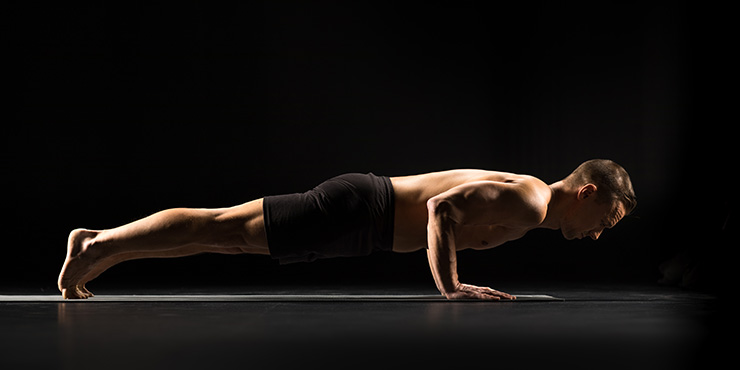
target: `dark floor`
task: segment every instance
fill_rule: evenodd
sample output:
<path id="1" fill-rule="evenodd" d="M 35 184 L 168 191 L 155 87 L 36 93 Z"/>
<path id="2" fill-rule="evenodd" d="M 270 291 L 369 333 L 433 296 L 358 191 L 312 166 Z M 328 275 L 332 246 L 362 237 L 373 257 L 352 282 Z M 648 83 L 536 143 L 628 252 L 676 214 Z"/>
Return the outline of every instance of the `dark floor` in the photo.
<path id="1" fill-rule="evenodd" d="M 524 294 L 548 294 L 566 299 L 562 302 L 482 303 L 424 302 L 130 302 L 0 303 L 1 368 L 82 368 L 120 369 L 240 368 L 373 369 L 426 367 L 459 369 L 472 365 L 488 368 L 501 367 L 591 369 L 674 369 L 709 368 L 723 352 L 717 346 L 720 342 L 720 300 L 711 295 L 664 287 L 637 285 L 628 286 L 559 284 L 535 289 L 531 286 L 508 287 L 510 292 Z M 206 289 L 211 293 L 356 294 L 430 294 L 429 289 L 347 287 L 315 289 L 286 287 L 246 291 L 232 288 Z M 160 290 L 136 291 L 141 294 L 205 293 L 203 289 L 185 292 Z M 125 292 L 99 289 L 98 294 L 120 294 Z"/>

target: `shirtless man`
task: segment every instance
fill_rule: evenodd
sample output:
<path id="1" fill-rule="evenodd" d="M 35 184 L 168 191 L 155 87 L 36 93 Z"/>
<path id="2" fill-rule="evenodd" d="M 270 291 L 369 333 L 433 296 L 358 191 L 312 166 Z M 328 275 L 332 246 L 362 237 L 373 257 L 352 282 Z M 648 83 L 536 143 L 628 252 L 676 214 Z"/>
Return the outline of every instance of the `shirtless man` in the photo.
<path id="1" fill-rule="evenodd" d="M 629 176 L 621 166 L 609 160 L 592 160 L 583 163 L 565 179 L 549 185 L 532 176 L 484 170 L 456 170 L 393 178 L 356 174 L 343 175 L 326 181 L 309 192 L 261 198 L 231 208 L 213 209 L 169 209 L 123 226 L 108 230 L 77 229 L 70 233 L 65 261 L 57 283 L 64 298 L 87 298 L 93 296 L 84 285 L 115 264 L 132 259 L 188 256 L 205 252 L 229 254 L 243 253 L 269 255 L 285 263 L 333 257 L 366 255 L 375 250 L 390 250 L 403 253 L 426 249 L 432 274 L 438 290 L 449 299 L 514 299 L 514 296 L 490 288 L 463 284 L 458 280 L 456 254 L 458 250 L 491 248 L 521 237 L 534 228 L 560 229 L 566 239 L 590 237 L 596 241 L 604 230 L 613 227 L 636 207 L 636 199 Z"/>

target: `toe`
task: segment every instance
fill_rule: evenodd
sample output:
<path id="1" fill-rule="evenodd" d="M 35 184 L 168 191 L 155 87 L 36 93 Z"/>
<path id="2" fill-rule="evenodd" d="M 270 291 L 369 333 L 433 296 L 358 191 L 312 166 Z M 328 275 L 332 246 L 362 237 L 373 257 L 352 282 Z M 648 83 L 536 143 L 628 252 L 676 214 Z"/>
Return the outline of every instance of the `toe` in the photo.
<path id="1" fill-rule="evenodd" d="M 95 295 L 89 291 L 83 283 L 80 288 L 81 292 L 87 297 L 92 297 Z"/>
<path id="2" fill-rule="evenodd" d="M 76 285 L 75 288 L 76 294 L 80 297 L 78 298 L 86 299 L 89 297 L 85 292 L 84 288 L 80 285 Z"/>

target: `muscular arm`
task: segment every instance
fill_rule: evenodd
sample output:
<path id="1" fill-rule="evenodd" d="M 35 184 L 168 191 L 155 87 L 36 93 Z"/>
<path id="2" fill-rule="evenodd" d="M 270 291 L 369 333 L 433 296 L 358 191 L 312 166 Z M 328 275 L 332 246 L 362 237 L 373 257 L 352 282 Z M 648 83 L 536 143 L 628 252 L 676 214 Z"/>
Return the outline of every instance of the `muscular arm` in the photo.
<path id="1" fill-rule="evenodd" d="M 449 299 L 473 298 L 480 299 L 514 299 L 511 295 L 488 288 L 462 284 L 458 281 L 455 242 L 457 225 L 506 225 L 518 227 L 541 221 L 536 205 L 537 199 L 532 200 L 532 194 L 525 186 L 488 181 L 480 181 L 459 186 L 430 199 L 427 203 L 428 213 L 428 258 L 433 276 L 438 289 Z"/>
<path id="2" fill-rule="evenodd" d="M 458 280 L 455 241 L 455 233 L 454 228 L 455 224 L 450 214 L 452 206 L 448 203 L 440 199 L 431 198 L 427 204 L 429 215 L 427 234 L 429 247 L 427 252 L 431 270 L 438 290 L 443 294 L 453 293 L 458 289 L 460 284 Z"/>

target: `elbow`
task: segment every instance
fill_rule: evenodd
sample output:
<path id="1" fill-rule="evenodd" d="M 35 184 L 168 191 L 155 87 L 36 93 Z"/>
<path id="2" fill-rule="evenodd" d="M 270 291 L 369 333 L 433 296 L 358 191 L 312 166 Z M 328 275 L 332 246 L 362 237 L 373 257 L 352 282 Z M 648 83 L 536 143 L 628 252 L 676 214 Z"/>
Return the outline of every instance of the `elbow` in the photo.
<path id="1" fill-rule="evenodd" d="M 439 197 L 433 197 L 428 200 L 426 204 L 430 221 L 435 220 L 441 222 L 447 223 L 453 221 L 453 212 L 454 208 L 452 204 L 447 199 Z"/>
<path id="2" fill-rule="evenodd" d="M 428 200 L 426 204 L 428 212 L 430 216 L 434 215 L 438 215 L 446 213 L 451 208 L 448 201 L 443 198 L 437 197 L 433 197 Z"/>

